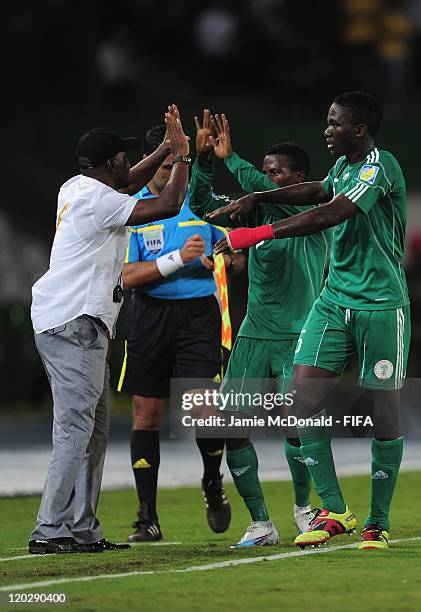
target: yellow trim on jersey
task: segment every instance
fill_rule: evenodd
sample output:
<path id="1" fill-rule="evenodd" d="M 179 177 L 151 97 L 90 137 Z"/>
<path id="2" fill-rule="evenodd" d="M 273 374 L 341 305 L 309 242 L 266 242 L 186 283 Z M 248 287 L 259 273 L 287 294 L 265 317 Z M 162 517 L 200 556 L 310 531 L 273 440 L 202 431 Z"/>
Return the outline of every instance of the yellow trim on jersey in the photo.
<path id="1" fill-rule="evenodd" d="M 159 225 L 154 225 L 141 228 L 135 228 L 131 227 L 129 228 L 129 232 L 136 233 L 143 233 L 149 231 L 161 229 L 164 229 L 164 224 L 157 224 Z"/>
<path id="2" fill-rule="evenodd" d="M 225 234 L 229 233 L 228 232 L 227 228 L 216 225 L 210 224 L 205 221 L 201 220 L 195 221 L 186 221 L 178 222 L 178 227 L 201 226 L 210 225 L 221 231 Z M 134 233 L 142 233 L 153 230 L 164 229 L 164 224 L 158 224 L 154 225 L 140 228 L 129 227 L 129 232 Z"/>
<path id="3" fill-rule="evenodd" d="M 129 239 L 128 245 L 126 250 L 126 254 L 124 264 L 129 263 L 129 259 L 130 245 L 130 236 Z"/>
<path id="4" fill-rule="evenodd" d="M 117 388 L 117 392 L 121 392 L 125 376 L 127 364 L 127 340 L 125 340 L 125 350 L 123 363 Z"/>
<path id="5" fill-rule="evenodd" d="M 209 225 L 206 221 L 200 220 L 196 221 L 186 221 L 178 222 L 178 226 L 181 227 L 196 226 L 200 226 Z"/>

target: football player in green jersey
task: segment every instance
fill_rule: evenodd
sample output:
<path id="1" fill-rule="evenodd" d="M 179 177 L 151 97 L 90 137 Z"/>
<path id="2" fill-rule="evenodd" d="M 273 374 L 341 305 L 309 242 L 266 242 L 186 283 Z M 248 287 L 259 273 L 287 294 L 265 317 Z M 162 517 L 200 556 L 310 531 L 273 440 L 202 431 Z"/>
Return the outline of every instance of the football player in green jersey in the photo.
<path id="1" fill-rule="evenodd" d="M 283 241 L 269 240 L 249 250 L 249 287 L 247 312 L 238 335 L 221 388 L 227 394 L 239 383 L 243 392 L 262 393 L 263 389 L 256 379 L 267 379 L 271 375 L 278 378 L 280 391 L 287 390 L 292 374 L 294 352 L 303 323 L 320 291 L 330 246 L 329 232 L 321 232 L 312 236 Z M 225 116 L 215 116 L 214 125 L 218 138 L 212 140 L 209 110 L 205 110 L 202 127 L 196 117 L 197 136 L 196 141 L 198 156 L 193 167 L 190 191 L 190 208 L 201 217 L 220 207 L 227 199 L 212 193 L 214 173 L 212 150 L 223 160 L 245 191 L 267 190 L 304 181 L 309 171 L 309 156 L 300 146 L 289 143 L 273 145 L 265 155 L 261 172 L 233 152 L 228 122 Z M 227 441 L 227 462 L 238 490 L 250 511 L 252 523 L 236 547 L 277 543 L 278 533 L 269 519 L 258 477 L 257 457 L 253 445 L 247 437 Z M 300 451 L 298 436 L 286 438 L 284 446 L 294 485 L 295 494 L 294 519 L 299 531 L 306 531 L 311 518 L 309 497 L 311 478 Z M 269 209 L 260 207 L 241 219 L 241 224 L 252 226 L 274 222 L 297 213 L 296 207 L 277 205 Z M 241 413 L 251 416 L 254 406 L 241 406 Z M 233 222 L 227 217 L 218 219 L 218 223 L 232 226 Z M 227 406 L 227 410 L 236 410 L 236 406 Z"/>
<path id="2" fill-rule="evenodd" d="M 244 228 L 232 231 L 216 248 L 217 252 L 247 247 L 271 236 L 277 239 L 307 235 L 335 226 L 328 278 L 301 331 L 294 360 L 293 390 L 297 393 L 294 409 L 301 416 L 323 415 L 322 403 L 333 378 L 340 375 L 352 354 L 357 353 L 359 360 L 359 385 L 369 390 L 373 401 L 374 436 L 372 442 L 372 488 L 371 507 L 362 532 L 359 549 L 388 549 L 389 511 L 402 457 L 403 443 L 399 423 L 399 390 L 404 384 L 410 337 L 409 298 L 402 264 L 407 213 L 405 183 L 400 166 L 392 154 L 375 148 L 374 137 L 382 121 L 382 112 L 376 100 L 365 92 L 349 92 L 337 96 L 329 109 L 325 136 L 328 149 L 339 158 L 324 181 L 304 183 L 269 192 L 250 194 L 218 212 L 243 215 L 262 203 L 293 202 L 300 205 L 316 201 L 324 205 L 270 225 L 251 229 Z M 295 543 L 301 547 L 325 543 L 331 536 L 354 531 L 356 518 L 345 504 L 336 476 L 328 429 L 303 428 L 300 432 L 301 450 L 323 503 L 323 509 L 316 511 L 310 529 L 296 538 Z"/>

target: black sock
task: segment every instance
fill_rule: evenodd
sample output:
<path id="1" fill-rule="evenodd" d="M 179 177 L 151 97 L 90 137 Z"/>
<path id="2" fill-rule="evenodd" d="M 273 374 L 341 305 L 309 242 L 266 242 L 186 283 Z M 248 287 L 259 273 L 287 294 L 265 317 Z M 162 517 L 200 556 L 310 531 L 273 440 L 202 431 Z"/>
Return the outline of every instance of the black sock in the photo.
<path id="1" fill-rule="evenodd" d="M 159 437 L 159 431 L 133 430 L 130 445 L 132 467 L 140 506 L 146 503 L 151 518 L 157 519 L 156 506 L 156 501 L 158 472 L 160 460 Z"/>
<path id="2" fill-rule="evenodd" d="M 209 481 L 221 479 L 221 475 L 219 470 L 222 459 L 224 447 L 224 439 L 206 438 L 196 438 L 196 442 L 202 456 L 204 468 L 203 480 L 206 485 Z"/>

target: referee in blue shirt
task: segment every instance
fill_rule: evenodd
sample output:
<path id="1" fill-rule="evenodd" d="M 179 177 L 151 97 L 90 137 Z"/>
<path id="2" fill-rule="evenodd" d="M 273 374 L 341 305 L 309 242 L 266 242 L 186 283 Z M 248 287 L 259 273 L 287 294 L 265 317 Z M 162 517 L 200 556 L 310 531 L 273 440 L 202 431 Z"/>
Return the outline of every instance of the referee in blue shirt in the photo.
<path id="1" fill-rule="evenodd" d="M 156 506 L 157 481 L 160 457 L 159 448 L 159 431 L 164 418 L 165 398 L 170 396 L 170 377 L 187 379 L 214 378 L 221 370 L 221 317 L 218 303 L 214 295 L 216 288 L 212 272 L 214 262 L 206 255 L 212 253 L 213 245 L 224 235 L 223 231 L 203 221 L 190 210 L 188 193 L 179 214 L 173 218 L 131 228 L 129 247 L 123 273 L 124 287 L 132 289 L 128 308 L 126 337 L 127 345 L 123 389 L 132 395 L 133 415 L 133 427 L 131 439 L 131 460 L 139 500 L 138 519 L 132 524 L 136 531 L 128 537 L 129 541 L 157 541 L 162 539 Z M 220 469 L 225 440 L 212 438 L 196 438 L 203 461 L 204 469 L 202 488 L 206 502 L 208 524 L 214 532 L 224 532 L 230 524 L 231 510 L 222 485 Z M 151 181 L 135 197 L 157 199 L 169 180 L 173 163 L 189 163 L 188 159 L 176 159 L 170 154 L 159 168 Z M 164 138 L 165 126 L 151 128 L 145 135 L 144 152 L 146 156 L 152 153 Z M 239 261 L 234 258 L 226 260 L 227 271 L 235 263 L 239 268 Z"/>

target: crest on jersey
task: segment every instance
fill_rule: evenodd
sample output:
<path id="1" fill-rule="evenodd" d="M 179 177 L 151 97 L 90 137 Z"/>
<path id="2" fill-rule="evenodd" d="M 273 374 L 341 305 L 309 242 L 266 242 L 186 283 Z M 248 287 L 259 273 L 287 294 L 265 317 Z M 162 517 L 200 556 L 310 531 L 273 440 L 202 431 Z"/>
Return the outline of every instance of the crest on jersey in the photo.
<path id="1" fill-rule="evenodd" d="M 359 172 L 358 179 L 372 185 L 374 184 L 379 168 L 380 167 L 366 164 L 364 165 L 363 165 Z"/>
<path id="2" fill-rule="evenodd" d="M 159 253 L 163 249 L 164 245 L 164 239 L 163 230 L 159 229 L 157 230 L 148 230 L 143 233 L 143 236 L 145 249 L 154 255 Z"/>
<path id="3" fill-rule="evenodd" d="M 384 380 L 390 379 L 394 371 L 394 367 L 391 361 L 387 360 L 380 360 L 375 364 L 374 368 L 374 372 L 377 378 Z"/>

